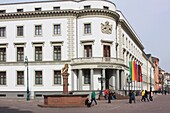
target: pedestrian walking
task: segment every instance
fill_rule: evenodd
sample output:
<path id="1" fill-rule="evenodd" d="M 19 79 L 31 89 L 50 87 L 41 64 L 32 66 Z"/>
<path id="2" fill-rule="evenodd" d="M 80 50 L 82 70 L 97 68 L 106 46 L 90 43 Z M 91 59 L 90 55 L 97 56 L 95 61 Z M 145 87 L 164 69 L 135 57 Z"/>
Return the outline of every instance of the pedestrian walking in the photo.
<path id="1" fill-rule="evenodd" d="M 136 92 L 134 90 L 132 93 L 131 99 L 132 98 L 131 100 L 134 101 L 135 104 L 137 102 L 135 101 L 136 99 L 135 100 Z"/>
<path id="2" fill-rule="evenodd" d="M 148 93 L 147 89 L 146 91 L 145 89 L 145 102 L 147 100 L 149 103 Z"/>
<path id="3" fill-rule="evenodd" d="M 91 94 L 91 105 L 93 101 L 94 101 L 97 106 L 96 95 L 94 90 Z"/>
<path id="4" fill-rule="evenodd" d="M 110 91 L 109 89 L 108 96 L 108 103 L 111 103 L 112 95 L 111 89 Z"/>
<path id="5" fill-rule="evenodd" d="M 153 101 L 153 93 L 154 92 L 150 91 L 150 98 L 149 96 L 150 101 Z"/>
<path id="6" fill-rule="evenodd" d="M 105 89 L 104 92 L 104 96 L 105 100 L 108 100 L 108 89 Z"/>
<path id="7" fill-rule="evenodd" d="M 116 93 L 114 91 L 112 94 L 112 100 L 116 99 Z"/>
<path id="8" fill-rule="evenodd" d="M 129 102 L 131 105 L 132 101 L 132 91 L 130 89 L 129 94 Z"/>
<path id="9" fill-rule="evenodd" d="M 141 101 L 145 101 L 145 92 L 146 91 L 142 90 L 142 96 Z"/>

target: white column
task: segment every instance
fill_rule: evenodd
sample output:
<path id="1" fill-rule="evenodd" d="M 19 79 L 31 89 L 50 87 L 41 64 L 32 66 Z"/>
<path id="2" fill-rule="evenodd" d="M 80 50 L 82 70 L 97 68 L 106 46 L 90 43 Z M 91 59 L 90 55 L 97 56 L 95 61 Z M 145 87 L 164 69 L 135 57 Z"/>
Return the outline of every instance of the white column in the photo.
<path id="1" fill-rule="evenodd" d="M 102 75 L 105 80 L 105 69 L 102 69 Z M 103 91 L 105 89 L 105 85 L 106 81 L 103 81 Z"/>
<path id="2" fill-rule="evenodd" d="M 75 71 L 71 70 L 71 76 L 72 80 L 71 78 L 71 82 L 72 92 L 74 89 L 74 72 Z"/>
<path id="3" fill-rule="evenodd" d="M 82 90 L 82 69 L 80 69 L 79 72 L 79 90 Z"/>
<path id="4" fill-rule="evenodd" d="M 125 75 L 124 71 L 121 71 L 121 90 L 123 90 L 125 86 Z"/>
<path id="5" fill-rule="evenodd" d="M 93 78 L 94 74 L 93 76 L 94 70 L 92 68 L 90 71 L 90 81 L 91 79 L 90 84 L 90 90 L 94 90 L 94 82 Z"/>
<path id="6" fill-rule="evenodd" d="M 121 89 L 119 87 L 120 82 L 119 81 L 119 70 L 116 70 L 116 90 L 117 90 Z"/>

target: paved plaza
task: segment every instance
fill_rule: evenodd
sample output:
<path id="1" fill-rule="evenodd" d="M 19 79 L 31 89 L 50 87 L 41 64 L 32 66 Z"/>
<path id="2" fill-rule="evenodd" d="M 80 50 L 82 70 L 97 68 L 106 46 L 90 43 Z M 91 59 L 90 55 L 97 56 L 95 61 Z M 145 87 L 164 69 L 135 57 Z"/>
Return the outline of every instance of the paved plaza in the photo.
<path id="1" fill-rule="evenodd" d="M 94 105 L 93 107 L 89 108 L 84 107 L 82 108 L 42 108 L 37 106 L 38 104 L 42 104 L 43 102 L 43 100 L 31 100 L 27 102 L 28 101 L 22 100 L 4 99 L 0 99 L 0 113 L 170 113 L 170 95 L 156 95 L 153 102 L 142 102 L 140 101 L 140 97 L 137 98 L 137 102 L 135 103 L 130 104 L 129 105 L 128 100 L 113 100 L 111 104 L 108 104 L 107 101 L 103 100 L 98 101 L 98 105 Z"/>

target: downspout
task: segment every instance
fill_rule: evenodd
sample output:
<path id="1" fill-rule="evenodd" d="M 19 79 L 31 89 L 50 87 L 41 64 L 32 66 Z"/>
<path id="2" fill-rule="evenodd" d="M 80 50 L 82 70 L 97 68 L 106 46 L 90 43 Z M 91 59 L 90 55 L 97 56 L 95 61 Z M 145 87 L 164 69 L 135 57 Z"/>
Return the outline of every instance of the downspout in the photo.
<path id="1" fill-rule="evenodd" d="M 78 58 L 78 14 L 76 14 L 76 58 Z"/>

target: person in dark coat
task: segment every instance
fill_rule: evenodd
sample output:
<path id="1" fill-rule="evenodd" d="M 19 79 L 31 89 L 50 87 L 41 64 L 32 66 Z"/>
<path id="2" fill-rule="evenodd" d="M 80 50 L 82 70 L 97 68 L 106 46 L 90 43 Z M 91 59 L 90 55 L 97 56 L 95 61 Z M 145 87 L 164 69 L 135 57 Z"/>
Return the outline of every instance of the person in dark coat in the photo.
<path id="1" fill-rule="evenodd" d="M 109 89 L 108 96 L 108 103 L 111 103 L 112 95 L 111 89 L 110 91 Z"/>
<path id="2" fill-rule="evenodd" d="M 148 93 L 147 89 L 146 91 L 145 89 L 145 101 L 146 99 L 149 103 Z"/>
<path id="3" fill-rule="evenodd" d="M 91 103 L 88 97 L 85 101 L 85 105 L 88 107 L 91 107 Z"/>
<path id="4" fill-rule="evenodd" d="M 129 102 L 131 105 L 132 101 L 132 91 L 130 89 L 129 94 Z"/>
<path id="5" fill-rule="evenodd" d="M 150 91 L 150 96 L 149 97 L 150 101 L 153 101 L 153 93 L 154 92 Z"/>

